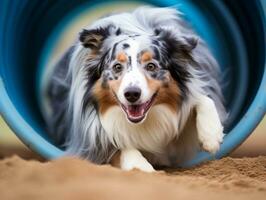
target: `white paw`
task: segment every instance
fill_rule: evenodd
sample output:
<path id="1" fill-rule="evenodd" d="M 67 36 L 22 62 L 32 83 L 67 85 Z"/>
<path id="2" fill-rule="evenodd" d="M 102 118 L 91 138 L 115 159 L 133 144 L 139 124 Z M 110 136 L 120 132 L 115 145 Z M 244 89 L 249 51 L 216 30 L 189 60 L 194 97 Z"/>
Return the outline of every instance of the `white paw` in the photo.
<path id="1" fill-rule="evenodd" d="M 135 169 L 138 169 L 145 172 L 153 172 L 155 171 L 151 164 L 143 157 L 139 151 L 135 150 L 129 150 L 125 151 L 122 151 L 122 153 L 120 159 L 120 163 L 121 169 L 127 171 Z"/>
<path id="2" fill-rule="evenodd" d="M 215 124 L 212 126 L 209 124 L 204 124 L 198 125 L 198 130 L 200 143 L 202 144 L 203 149 L 213 154 L 214 154 L 220 149 L 220 145 L 223 141 L 224 134 L 223 133 L 223 127 L 218 123 L 219 124 Z"/>
<path id="3" fill-rule="evenodd" d="M 221 123 L 215 106 L 213 102 L 210 98 L 206 97 L 202 97 L 200 102 L 197 108 L 197 120 L 196 124 L 198 133 L 198 137 L 200 142 L 202 145 L 203 149 L 213 154 L 214 154 L 218 151 L 223 140 L 224 135 L 223 132 L 223 127 Z"/>
<path id="4" fill-rule="evenodd" d="M 124 171 L 129 171 L 134 169 L 138 169 L 145 172 L 153 172 L 155 171 L 151 164 L 146 161 L 142 161 L 134 162 L 134 161 L 132 162 L 128 161 L 128 162 L 123 164 L 122 166 L 121 164 L 121 169 L 126 170 Z"/>
<path id="5" fill-rule="evenodd" d="M 218 138 L 211 138 L 207 140 L 205 140 L 202 144 L 203 149 L 206 151 L 210 152 L 210 153 L 214 154 L 220 149 L 220 145 L 222 142 L 222 138 L 220 137 L 216 137 Z"/>

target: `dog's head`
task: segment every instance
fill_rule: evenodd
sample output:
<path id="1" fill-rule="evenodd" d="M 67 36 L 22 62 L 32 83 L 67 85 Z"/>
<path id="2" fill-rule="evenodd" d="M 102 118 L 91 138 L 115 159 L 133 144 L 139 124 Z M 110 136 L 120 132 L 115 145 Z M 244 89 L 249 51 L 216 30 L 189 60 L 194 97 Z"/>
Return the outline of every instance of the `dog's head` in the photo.
<path id="1" fill-rule="evenodd" d="M 192 61 L 191 51 L 197 45 L 197 39 L 193 37 L 181 36 L 177 36 L 170 30 L 160 28 L 155 30 L 152 35 L 145 35 L 124 33 L 121 29 L 111 25 L 104 28 L 100 28 L 89 30 L 83 30 L 80 34 L 80 41 L 85 48 L 90 48 L 91 50 L 87 58 L 87 67 L 90 91 L 84 98 L 85 103 L 92 95 L 96 100 L 99 110 L 102 115 L 112 106 L 120 106 L 129 121 L 135 123 L 140 123 L 144 121 L 148 113 L 155 105 L 162 104 L 167 106 L 176 113 L 179 105 L 186 96 L 187 89 L 186 84 L 190 77 L 190 74 L 187 68 L 187 64 Z"/>

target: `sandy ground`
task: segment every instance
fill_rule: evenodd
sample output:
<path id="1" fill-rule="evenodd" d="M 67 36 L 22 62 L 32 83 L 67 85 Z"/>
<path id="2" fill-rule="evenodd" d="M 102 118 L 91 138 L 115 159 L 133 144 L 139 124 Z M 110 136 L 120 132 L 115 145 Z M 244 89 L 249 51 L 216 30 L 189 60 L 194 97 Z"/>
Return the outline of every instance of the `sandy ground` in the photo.
<path id="1" fill-rule="evenodd" d="M 5 134 L 0 135 L 0 200 L 34 200 L 38 199 L 61 200 L 75 199 L 80 200 L 87 199 L 91 200 L 112 199 L 118 200 L 143 199 L 157 199 L 161 200 L 168 199 L 213 199 L 222 200 L 254 199 L 258 200 L 266 198 L 266 139 L 265 134 L 266 126 L 265 117 L 263 122 L 249 138 L 235 151 L 228 157 L 221 160 L 208 162 L 190 169 L 182 169 L 161 171 L 151 174 L 144 173 L 136 170 L 129 172 L 125 172 L 107 165 L 103 166 L 98 166 L 91 163 L 73 158 L 63 158 L 59 160 L 48 162 L 33 152 L 26 148 L 22 144 L 11 132 L 6 126 L 2 124 L 0 131 L 5 130 Z"/>
<path id="2" fill-rule="evenodd" d="M 221 160 L 210 162 L 189 170 L 171 170 L 171 172 L 165 172 L 161 171 L 151 174 L 136 171 L 125 172 L 108 165 L 102 166 L 98 166 L 91 163 L 73 158 L 65 158 L 50 162 L 26 161 L 16 156 L 0 161 L 0 199 L 5 200 L 10 200 L 53 199 L 57 200 L 62 199 L 66 200 L 71 199 L 89 200 L 110 199 L 120 200 L 141 199 L 202 199 L 206 200 L 211 199 L 257 199 L 265 199 L 266 195 L 266 157 L 246 158 L 238 159 L 234 158 L 225 158 Z"/>

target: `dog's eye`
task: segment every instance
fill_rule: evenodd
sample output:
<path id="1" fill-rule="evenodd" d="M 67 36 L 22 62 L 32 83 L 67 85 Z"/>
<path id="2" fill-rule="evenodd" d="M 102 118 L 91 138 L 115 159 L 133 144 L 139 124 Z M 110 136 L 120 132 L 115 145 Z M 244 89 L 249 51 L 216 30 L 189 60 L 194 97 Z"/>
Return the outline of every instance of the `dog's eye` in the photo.
<path id="1" fill-rule="evenodd" d="M 155 71 L 157 67 L 154 63 L 148 63 L 145 68 L 146 68 L 147 71 Z"/>
<path id="2" fill-rule="evenodd" d="M 123 66 L 120 64 L 118 63 L 113 66 L 113 71 L 116 73 L 118 73 L 122 71 L 123 70 Z"/>

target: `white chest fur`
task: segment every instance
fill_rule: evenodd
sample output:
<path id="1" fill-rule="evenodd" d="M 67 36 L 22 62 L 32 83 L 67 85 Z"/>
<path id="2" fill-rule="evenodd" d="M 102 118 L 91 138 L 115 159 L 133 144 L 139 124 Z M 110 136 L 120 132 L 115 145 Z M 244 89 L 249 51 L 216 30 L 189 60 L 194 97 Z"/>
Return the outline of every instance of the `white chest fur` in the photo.
<path id="1" fill-rule="evenodd" d="M 113 144 L 119 149 L 134 148 L 147 151 L 153 153 L 159 153 L 163 151 L 164 147 L 178 135 L 178 114 L 170 110 L 167 106 L 163 105 L 156 105 L 150 110 L 145 121 L 139 124 L 135 124 L 128 122 L 125 115 L 119 106 L 114 106 L 107 110 L 105 114 L 100 117 L 101 122 L 103 127 L 108 135 L 108 137 Z"/>

